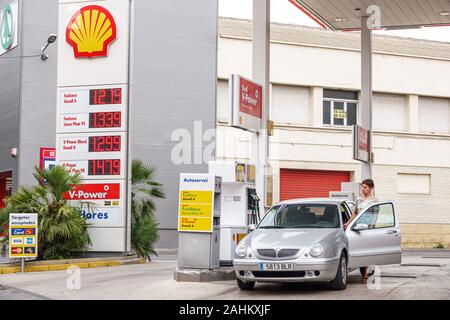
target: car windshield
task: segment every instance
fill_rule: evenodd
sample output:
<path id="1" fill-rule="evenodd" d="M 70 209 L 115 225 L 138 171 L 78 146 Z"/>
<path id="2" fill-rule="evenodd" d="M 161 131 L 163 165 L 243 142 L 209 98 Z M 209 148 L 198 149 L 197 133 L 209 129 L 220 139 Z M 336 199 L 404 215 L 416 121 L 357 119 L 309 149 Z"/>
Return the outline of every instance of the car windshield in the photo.
<path id="1" fill-rule="evenodd" d="M 260 223 L 258 228 L 267 229 L 298 228 L 339 228 L 340 224 L 338 207 L 336 205 L 322 204 L 289 204 L 275 206 L 270 209 Z"/>

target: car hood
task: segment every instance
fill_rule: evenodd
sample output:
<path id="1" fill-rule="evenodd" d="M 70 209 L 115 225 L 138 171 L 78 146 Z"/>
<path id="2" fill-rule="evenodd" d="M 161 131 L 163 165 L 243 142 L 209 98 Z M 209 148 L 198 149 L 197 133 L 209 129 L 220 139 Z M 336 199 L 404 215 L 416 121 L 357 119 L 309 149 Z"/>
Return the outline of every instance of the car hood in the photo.
<path id="1" fill-rule="evenodd" d="M 339 229 L 255 229 L 250 236 L 250 244 L 253 249 L 299 248 L 302 251 L 317 242 L 320 242 L 326 245 L 333 239 L 336 240 L 337 235 L 342 231 Z"/>

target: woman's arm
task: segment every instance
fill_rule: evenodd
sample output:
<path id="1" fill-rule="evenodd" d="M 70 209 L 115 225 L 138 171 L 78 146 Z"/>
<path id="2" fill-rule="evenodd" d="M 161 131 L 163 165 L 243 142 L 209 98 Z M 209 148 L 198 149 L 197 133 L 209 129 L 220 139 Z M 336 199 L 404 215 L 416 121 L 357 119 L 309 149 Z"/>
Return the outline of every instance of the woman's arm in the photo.
<path id="1" fill-rule="evenodd" d="M 354 209 L 350 218 L 344 225 L 344 230 L 346 230 L 349 224 L 355 219 L 358 214 L 358 207 L 361 201 L 359 197 L 358 197 L 355 202 L 355 204 Z"/>
<path id="2" fill-rule="evenodd" d="M 347 223 L 344 224 L 344 231 L 348 226 L 356 217 L 357 215 L 356 210 L 355 208 L 355 212 L 354 210 L 350 218 L 347 222 Z"/>

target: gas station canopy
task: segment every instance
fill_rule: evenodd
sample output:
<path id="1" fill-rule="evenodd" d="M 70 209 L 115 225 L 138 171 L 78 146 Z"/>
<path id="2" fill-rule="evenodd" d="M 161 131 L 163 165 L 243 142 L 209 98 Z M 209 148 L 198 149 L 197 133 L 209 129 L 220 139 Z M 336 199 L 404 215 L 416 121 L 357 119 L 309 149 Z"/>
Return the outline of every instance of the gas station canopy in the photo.
<path id="1" fill-rule="evenodd" d="M 381 28 L 391 29 L 410 28 L 415 28 L 423 26 L 450 26 L 450 0 L 288 0 L 315 20 L 324 27 L 334 30 L 359 30 L 361 26 L 361 8 L 373 5 L 377 6 L 380 10 Z"/>

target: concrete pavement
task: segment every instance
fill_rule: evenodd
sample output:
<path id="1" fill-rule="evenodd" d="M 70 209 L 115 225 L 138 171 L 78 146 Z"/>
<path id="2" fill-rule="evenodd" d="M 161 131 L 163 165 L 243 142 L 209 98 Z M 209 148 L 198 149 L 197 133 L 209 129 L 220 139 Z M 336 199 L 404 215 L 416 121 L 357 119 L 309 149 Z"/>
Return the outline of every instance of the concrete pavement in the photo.
<path id="1" fill-rule="evenodd" d="M 173 272 L 176 267 L 176 256 L 169 251 L 163 251 L 160 256 L 150 263 L 109 268 L 80 269 L 80 288 L 76 289 L 77 282 L 73 270 L 70 274 L 65 271 L 0 275 L 0 299 L 86 299 L 90 300 L 105 299 L 187 299 L 195 300 L 212 299 L 337 299 L 443 299 L 450 300 L 450 250 L 409 250 L 404 252 L 402 266 L 391 266 L 381 267 L 381 277 L 375 279 L 374 287 L 379 279 L 379 288 L 371 289 L 360 283 L 359 271 L 355 271 L 350 274 L 347 289 L 343 291 L 332 291 L 324 284 L 257 284 L 254 291 L 241 292 L 234 281 L 207 283 L 178 283 L 173 280 Z"/>

